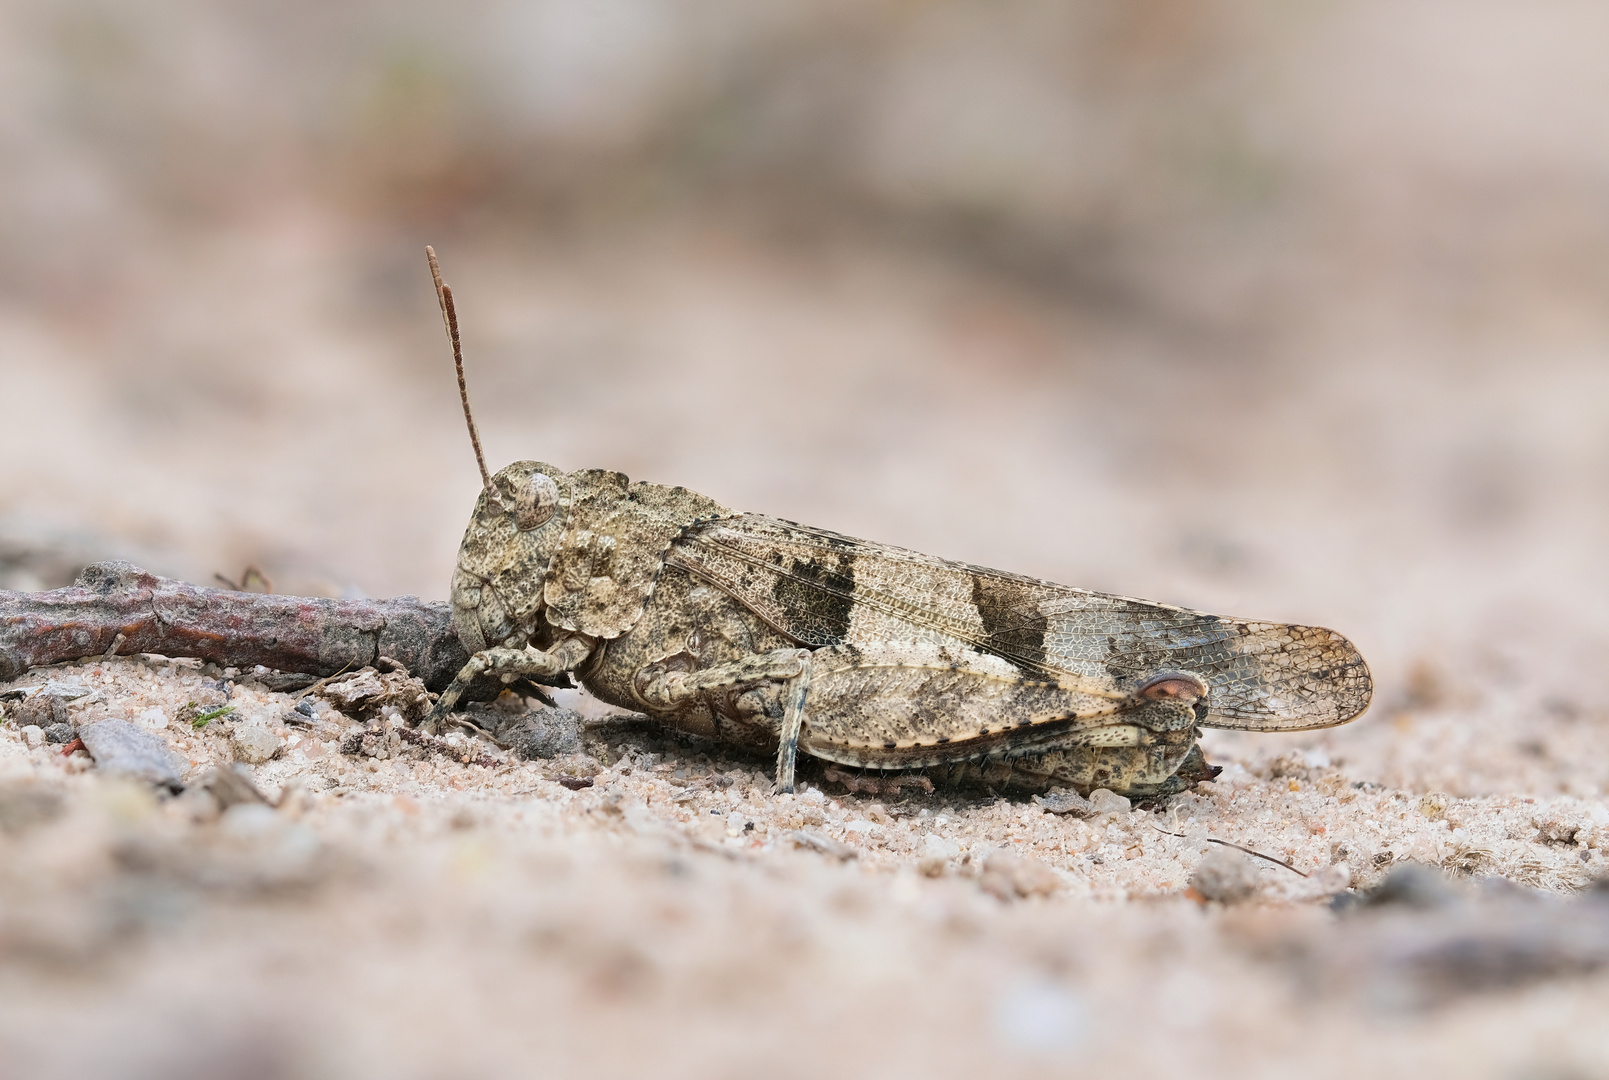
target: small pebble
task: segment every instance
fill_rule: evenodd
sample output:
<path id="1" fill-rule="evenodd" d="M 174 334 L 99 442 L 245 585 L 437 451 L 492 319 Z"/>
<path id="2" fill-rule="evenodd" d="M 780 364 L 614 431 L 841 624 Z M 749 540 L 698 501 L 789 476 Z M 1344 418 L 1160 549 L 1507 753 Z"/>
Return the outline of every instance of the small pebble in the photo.
<path id="1" fill-rule="evenodd" d="M 56 724 L 71 722 L 66 698 L 53 693 L 37 693 L 14 706 L 12 712 L 13 721 L 21 726 L 30 725 L 44 729 Z"/>
<path id="2" fill-rule="evenodd" d="M 378 673 L 371 668 L 365 668 L 338 681 L 328 683 L 316 692 L 342 712 L 355 716 L 365 712 L 370 705 L 386 696 L 386 688 Z"/>
<path id="3" fill-rule="evenodd" d="M 156 731 L 166 728 L 170 722 L 165 712 L 161 708 L 153 707 L 143 710 L 136 718 L 136 723 L 147 730 Z"/>
<path id="4" fill-rule="evenodd" d="M 1111 814 L 1127 813 L 1133 805 L 1129 799 L 1104 788 L 1098 788 L 1091 792 L 1088 799 L 1092 812 L 1096 814 L 1113 813 Z"/>
<path id="5" fill-rule="evenodd" d="M 244 723 L 237 726 L 230 736 L 231 749 L 236 760 L 249 764 L 261 764 L 270 760 L 280 751 L 282 744 L 280 739 L 259 724 Z"/>
<path id="6" fill-rule="evenodd" d="M 175 789 L 181 787 L 180 778 L 181 763 L 162 736 L 144 730 L 125 720 L 112 718 L 86 725 L 79 729 L 79 735 L 99 770 L 106 773 L 131 777 Z"/>
<path id="7" fill-rule="evenodd" d="M 64 744 L 72 741 L 76 737 L 76 730 L 71 723 L 55 723 L 43 728 L 46 741 L 52 744 Z"/>
<path id="8" fill-rule="evenodd" d="M 1444 792 L 1432 791 L 1421 796 L 1418 805 L 1421 813 L 1427 818 L 1433 820 L 1438 820 L 1444 817 L 1452 801 L 1451 796 Z"/>
<path id="9" fill-rule="evenodd" d="M 45 740 L 44 731 L 37 725 L 30 724 L 22 727 L 19 732 L 24 742 L 29 748 L 36 749 L 43 745 Z"/>
<path id="10" fill-rule="evenodd" d="M 1072 790 L 1061 790 L 1033 796 L 1033 802 L 1052 814 L 1068 814 L 1081 818 L 1091 816 L 1097 812 L 1090 801 Z"/>
<path id="11" fill-rule="evenodd" d="M 1249 899 L 1258 889 L 1256 870 L 1248 857 L 1233 849 L 1214 845 L 1206 854 L 1196 868 L 1191 878 L 1191 885 L 1205 900 L 1231 904 Z"/>
<path id="12" fill-rule="evenodd" d="M 1541 843 L 1552 845 L 1565 845 L 1574 844 L 1581 830 L 1580 823 L 1557 818 L 1552 818 L 1539 822 L 1536 840 Z"/>
<path id="13" fill-rule="evenodd" d="M 497 739 L 511 748 L 521 757 L 527 759 L 549 759 L 577 751 L 580 747 L 580 728 L 582 717 L 571 710 L 560 708 L 540 707 L 509 718 L 496 728 Z M 492 715 L 489 711 L 482 716 Z"/>

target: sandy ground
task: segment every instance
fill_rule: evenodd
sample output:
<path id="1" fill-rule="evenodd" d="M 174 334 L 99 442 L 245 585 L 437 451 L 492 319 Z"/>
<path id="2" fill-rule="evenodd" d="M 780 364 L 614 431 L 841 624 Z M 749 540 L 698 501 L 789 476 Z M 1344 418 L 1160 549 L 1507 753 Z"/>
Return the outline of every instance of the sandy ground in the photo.
<path id="1" fill-rule="evenodd" d="M 1590 1076 L 1609 1059 L 1606 917 L 1590 890 L 1609 849 L 1609 719 L 1601 698 L 1604 511 L 1603 334 L 1598 324 L 1540 314 L 1471 328 L 1463 311 L 1427 318 L 1397 281 L 1346 283 L 1349 304 L 1288 308 L 1259 329 L 1216 318 L 1136 324 L 900 255 L 835 244 L 778 258 L 711 231 L 671 231 L 601 249 L 528 253 L 489 243 L 444 255 L 471 330 L 471 376 L 490 455 L 609 467 L 702 490 L 730 504 L 1038 576 L 1250 616 L 1332 624 L 1356 640 L 1379 679 L 1375 708 L 1349 728 L 1297 737 L 1208 736 L 1219 781 L 1151 808 L 1103 802 L 1086 818 L 976 792 L 853 792 L 817 771 L 799 796 L 769 796 L 766 763 L 600 718 L 571 755 L 478 765 L 377 735 L 323 707 L 308 717 L 243 673 L 129 658 L 35 671 L 8 685 L 75 687 L 74 722 L 117 717 L 168 741 L 189 791 L 162 797 L 8 723 L 0 734 L 0 1072 L 21 1076 L 323 1076 L 1061 1074 Z M 3 322 L 15 410 L 4 429 L 7 584 L 52 585 L 74 560 L 120 553 L 198 581 L 257 562 L 283 591 L 441 596 L 475 485 L 425 279 L 409 244 L 354 264 L 279 221 L 152 271 L 179 286 L 90 326 L 14 311 Z M 243 768 L 273 803 L 221 808 L 200 782 L 238 755 L 243 726 L 273 735 L 276 758 Z M 1331 897 L 1368 891 L 1405 863 L 1439 868 L 1453 891 L 1340 911 Z M 1291 862 L 1234 862 L 1217 838 Z M 193 728 L 189 703 L 236 710 Z"/>
<path id="2" fill-rule="evenodd" d="M 1583 887 L 1605 868 L 1609 815 L 1600 799 L 1422 794 L 1367 781 L 1367 762 L 1337 765 L 1320 752 L 1235 759 L 1218 782 L 1149 810 L 1097 795 L 1090 818 L 1051 814 L 1040 803 L 949 793 L 850 794 L 829 781 L 773 797 L 764 765 L 619 724 L 590 725 L 583 750 L 551 760 L 482 765 L 395 744 L 341 752 L 361 726 L 322 706 L 301 718 L 291 697 L 184 665 L 120 660 L 33 673 L 100 694 L 70 708 L 80 724 L 116 713 L 169 741 L 196 780 L 236 756 L 230 733 L 254 725 L 280 741 L 279 758 L 249 769 L 269 800 L 225 809 L 201 788 L 159 801 L 144 783 L 104 778 L 86 757 L 7 729 L 0 741 L 0 819 L 5 819 L 2 1046 L 9 1075 L 465 1076 L 533 1072 L 739 1076 L 751 1073 L 1081 1074 L 1092 1068 L 1239 1075 L 1349 1075 L 1380 1064 L 1491 1075 L 1589 1075 L 1605 1050 L 1600 1017 L 1609 983 L 1589 971 L 1609 959 L 1609 902 L 1508 896 L 1332 912 L 1333 892 L 1377 884 L 1396 862 L 1410 861 L 1559 894 Z M 1298 871 L 1250 861 L 1199 871 L 1214 837 L 1288 859 Z M 176 715 L 191 701 L 210 707 L 226 698 L 236 711 L 197 730 Z"/>

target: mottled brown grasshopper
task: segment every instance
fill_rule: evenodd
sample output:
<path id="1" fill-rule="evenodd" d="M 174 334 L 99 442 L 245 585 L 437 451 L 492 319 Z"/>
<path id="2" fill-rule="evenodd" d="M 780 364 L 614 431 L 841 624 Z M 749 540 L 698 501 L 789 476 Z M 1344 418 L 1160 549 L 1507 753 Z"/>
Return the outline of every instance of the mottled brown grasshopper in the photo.
<path id="1" fill-rule="evenodd" d="M 1099 787 L 1138 797 L 1172 794 L 1216 774 L 1197 745 L 1201 726 L 1285 732 L 1341 725 L 1367 708 L 1373 685 L 1364 661 L 1347 639 L 1327 629 L 1240 620 L 1070 587 L 934 557 L 765 516 L 735 512 L 689 489 L 637 482 L 605 469 L 569 472 L 527 460 L 488 474 L 469 409 L 453 295 L 427 248 L 484 488 L 462 543 L 451 589 L 454 622 L 471 658 L 424 722 L 433 730 L 479 675 L 551 680 L 569 674 L 604 702 L 647 714 L 677 729 L 744 746 L 777 749 L 777 789 L 792 791 L 797 753 L 874 770 L 924 770 L 937 778 L 1028 790 L 1064 785 L 1086 792 Z"/>

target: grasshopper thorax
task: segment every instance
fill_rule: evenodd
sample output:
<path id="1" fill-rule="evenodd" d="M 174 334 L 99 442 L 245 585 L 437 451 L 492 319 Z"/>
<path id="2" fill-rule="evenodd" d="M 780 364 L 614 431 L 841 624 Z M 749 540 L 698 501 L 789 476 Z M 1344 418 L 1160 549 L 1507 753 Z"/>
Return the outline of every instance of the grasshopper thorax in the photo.
<path id="1" fill-rule="evenodd" d="M 462 545 L 453 585 L 454 619 L 464 646 L 474 652 L 492 645 L 518 647 L 560 631 L 611 640 L 635 626 L 651 596 L 668 549 L 687 528 L 731 513 L 714 501 L 683 488 L 631 482 L 621 473 L 596 468 L 566 473 L 542 462 L 511 464 L 496 475 L 481 496 Z"/>

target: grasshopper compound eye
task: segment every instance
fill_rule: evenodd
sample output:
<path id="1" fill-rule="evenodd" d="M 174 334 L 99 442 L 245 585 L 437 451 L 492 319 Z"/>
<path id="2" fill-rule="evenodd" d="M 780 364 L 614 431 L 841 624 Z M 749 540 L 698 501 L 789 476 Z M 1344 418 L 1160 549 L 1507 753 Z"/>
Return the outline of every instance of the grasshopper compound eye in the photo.
<path id="1" fill-rule="evenodd" d="M 532 530 L 546 523 L 552 516 L 558 502 L 559 494 L 557 486 L 553 479 L 542 473 L 538 472 L 533 474 L 515 492 L 513 509 L 517 528 L 522 531 Z"/>

